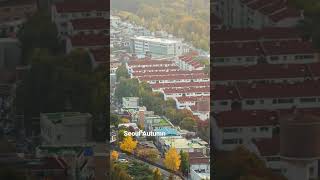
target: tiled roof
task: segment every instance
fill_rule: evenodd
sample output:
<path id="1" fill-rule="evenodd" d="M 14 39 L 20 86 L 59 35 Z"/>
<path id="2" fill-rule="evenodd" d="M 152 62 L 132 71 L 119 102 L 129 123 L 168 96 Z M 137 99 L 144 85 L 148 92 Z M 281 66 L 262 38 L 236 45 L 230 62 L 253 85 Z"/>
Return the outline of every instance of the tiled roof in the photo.
<path id="1" fill-rule="evenodd" d="M 210 88 L 209 87 L 199 88 L 192 87 L 183 89 L 167 88 L 162 91 L 166 94 L 181 93 L 203 93 L 201 92 L 205 93 L 208 92 L 208 93 L 210 92 Z"/>
<path id="2" fill-rule="evenodd" d="M 263 45 L 265 52 L 266 55 L 274 55 L 293 54 L 300 54 L 302 53 L 304 54 L 311 53 L 309 54 L 318 52 L 314 49 L 312 43 L 308 41 L 299 41 L 291 40 L 289 41 L 273 41 L 263 42 L 262 46 Z"/>
<path id="3" fill-rule="evenodd" d="M 82 47 L 99 46 L 107 46 L 109 40 L 108 40 L 107 36 L 106 36 L 102 34 L 90 34 L 86 35 L 82 34 L 81 35 L 77 35 L 70 37 L 69 37 L 71 41 L 72 45 L 72 46 L 77 47 Z"/>
<path id="4" fill-rule="evenodd" d="M 210 86 L 210 82 L 182 82 L 180 83 L 162 83 L 150 84 L 151 88 L 157 89 L 162 88 L 177 88 L 194 87 L 203 87 L 207 86 L 208 87 Z"/>
<path id="5" fill-rule="evenodd" d="M 75 30 L 107 30 L 109 27 L 109 21 L 107 19 L 101 18 L 87 18 L 83 19 L 79 19 L 71 20 L 70 22 Z"/>
<path id="6" fill-rule="evenodd" d="M 265 138 L 254 141 L 254 143 L 258 149 L 258 150 L 262 157 L 263 156 L 276 156 L 280 154 L 280 138 L 279 136 L 275 136 L 271 138 Z"/>
<path id="7" fill-rule="evenodd" d="M 233 127 L 244 127 L 265 126 L 273 126 L 278 124 L 278 116 L 276 112 L 275 111 L 257 110 L 253 111 L 231 111 L 221 112 L 215 115 L 215 118 L 218 126 L 222 128 Z"/>
<path id="8" fill-rule="evenodd" d="M 249 29 L 251 28 L 243 29 L 239 29 L 217 30 L 213 30 L 213 34 L 215 34 L 216 35 L 211 38 L 213 42 L 244 41 L 256 41 L 260 39 L 265 41 L 270 40 L 289 40 L 289 39 L 293 40 L 297 40 L 301 39 L 301 33 L 297 28 L 275 27 L 267 27 L 265 28 L 260 29 L 262 30 Z"/>
<path id="9" fill-rule="evenodd" d="M 155 81 L 160 80 L 158 81 L 163 80 L 189 80 L 204 79 L 208 79 L 210 78 L 206 75 L 167 75 L 163 76 L 154 76 L 140 77 L 139 80 L 144 81 L 153 81 L 151 80 Z"/>
<path id="10" fill-rule="evenodd" d="M 56 8 L 58 13 L 65 13 L 82 12 L 101 11 L 109 11 L 109 6 L 108 1 L 98 0 L 91 0 L 93 1 L 81 2 L 75 2 L 77 1 L 71 2 L 60 2 L 55 4 Z"/>
<path id="11" fill-rule="evenodd" d="M 262 51 L 260 47 L 258 42 L 242 42 L 240 43 L 214 43 L 212 49 L 214 49 L 213 56 L 214 57 L 226 57 L 245 56 L 258 56 L 262 54 Z"/>
<path id="12" fill-rule="evenodd" d="M 130 66 L 145 65 L 174 65 L 174 62 L 169 60 L 131 60 L 133 61 L 129 61 L 128 64 L 129 68 Z"/>
<path id="13" fill-rule="evenodd" d="M 209 99 L 210 101 L 210 96 L 184 96 L 180 97 L 176 97 L 176 99 L 180 102 L 195 102 L 199 100 L 200 99 Z"/>
<path id="14" fill-rule="evenodd" d="M 169 66 L 165 67 L 160 66 L 156 67 L 137 67 L 131 68 L 133 72 L 159 72 L 163 71 L 161 72 L 166 71 L 175 71 L 179 70 L 179 67 L 177 66 Z"/>
<path id="15" fill-rule="evenodd" d="M 283 65 L 273 64 L 257 64 L 259 65 L 249 66 L 239 66 L 217 67 L 213 67 L 212 74 L 212 78 L 216 80 L 216 81 L 237 80 L 244 80 L 265 79 L 269 79 L 292 78 L 304 78 L 311 75 L 306 65 L 296 64 Z M 318 65 L 319 67 L 320 69 L 320 65 Z"/>
<path id="16" fill-rule="evenodd" d="M 138 73 L 133 72 L 132 75 L 136 77 L 149 76 L 155 76 L 172 75 L 180 75 L 197 74 L 204 74 L 204 72 L 199 70 L 190 71 L 178 70 L 180 71 L 175 71 L 159 72 L 136 72 Z"/>

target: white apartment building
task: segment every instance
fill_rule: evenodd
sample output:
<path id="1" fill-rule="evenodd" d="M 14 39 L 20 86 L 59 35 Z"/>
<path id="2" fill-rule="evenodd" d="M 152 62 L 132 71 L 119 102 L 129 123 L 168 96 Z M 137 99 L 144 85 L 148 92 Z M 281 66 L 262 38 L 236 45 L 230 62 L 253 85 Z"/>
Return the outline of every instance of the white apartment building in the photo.
<path id="1" fill-rule="evenodd" d="M 91 141 L 91 121 L 92 115 L 88 113 L 72 112 L 62 112 L 60 113 L 44 113 L 40 114 L 40 119 L 41 137 L 43 145 L 60 145 L 79 144 L 83 144 L 87 143 Z"/>
<path id="2" fill-rule="evenodd" d="M 213 108 L 215 112 L 228 111 L 232 110 L 234 108 L 239 108 L 243 110 L 260 110 L 289 109 L 293 107 L 302 108 L 316 108 L 320 107 L 320 101 L 319 86 L 314 82 L 303 82 L 305 83 L 289 84 L 269 84 L 265 85 L 261 84 L 256 84 L 239 86 L 229 87 L 218 85 L 214 87 L 213 94 Z"/>
<path id="3" fill-rule="evenodd" d="M 51 10 L 51 15 L 52 21 L 56 24 L 58 31 L 59 35 L 61 38 L 65 38 L 68 33 L 68 23 L 70 20 L 88 18 L 95 18 L 100 17 L 109 18 L 109 12 L 108 5 L 103 3 L 108 3 L 107 1 L 99 0 L 91 0 L 93 1 L 71 2 L 59 2 L 52 5 Z"/>
<path id="4" fill-rule="evenodd" d="M 67 23 L 68 35 L 71 36 L 79 34 L 98 34 L 103 33 L 107 34 L 109 27 L 109 22 L 106 18 L 100 17 L 96 17 L 98 18 L 90 18 L 76 19 L 72 20 Z"/>
<path id="5" fill-rule="evenodd" d="M 66 53 L 70 53 L 72 50 L 77 49 L 83 49 L 88 50 L 92 49 L 95 50 L 103 48 L 107 48 L 108 40 L 107 36 L 103 34 L 80 34 L 72 36 L 66 38 Z"/>
<path id="6" fill-rule="evenodd" d="M 122 100 L 122 108 L 125 109 L 139 109 L 139 97 L 123 97 Z"/>
<path id="7" fill-rule="evenodd" d="M 303 14 L 299 10 L 289 7 L 286 0 L 280 0 L 282 1 L 274 0 L 267 1 L 261 0 L 217 0 L 215 4 L 215 13 L 218 17 L 222 17 L 223 22 L 227 27 L 244 28 L 249 27 L 258 29 L 260 28 L 273 26 L 276 27 L 292 27 L 296 26 L 299 21 L 303 19 Z"/>
<path id="8" fill-rule="evenodd" d="M 278 117 L 276 112 L 270 111 L 266 111 L 263 110 L 259 111 L 234 111 L 222 112 L 214 115 L 212 123 L 213 131 L 213 142 L 216 148 L 229 151 L 232 150 L 238 146 L 241 145 L 247 146 L 251 143 L 253 139 L 268 138 L 272 138 L 273 133 L 273 129 L 278 125 Z"/>
<path id="9" fill-rule="evenodd" d="M 27 0 L 23 1 L 1 1 L 0 4 L 0 36 L 8 37 L 11 36 L 15 36 L 16 34 L 26 21 L 27 17 L 33 15 L 37 10 L 37 1 L 35 0 Z"/>
<path id="10" fill-rule="evenodd" d="M 143 36 L 136 36 L 138 37 L 131 38 L 131 42 L 130 44 L 132 52 L 138 55 L 144 55 L 148 52 L 149 53 L 154 57 L 171 57 L 178 56 L 182 55 L 183 51 L 182 42 L 179 40 L 175 40 L 160 38 L 151 37 Z"/>

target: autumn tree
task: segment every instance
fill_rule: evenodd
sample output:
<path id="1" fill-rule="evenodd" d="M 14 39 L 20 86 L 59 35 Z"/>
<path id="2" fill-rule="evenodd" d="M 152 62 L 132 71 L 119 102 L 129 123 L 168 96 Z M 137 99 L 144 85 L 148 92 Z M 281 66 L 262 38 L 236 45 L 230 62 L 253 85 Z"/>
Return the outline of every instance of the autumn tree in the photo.
<path id="1" fill-rule="evenodd" d="M 155 168 L 153 171 L 153 180 L 162 180 L 162 176 L 161 172 L 159 168 Z"/>
<path id="2" fill-rule="evenodd" d="M 185 175 L 187 175 L 189 171 L 189 155 L 188 153 L 181 150 L 180 152 L 181 162 L 180 167 L 180 171 Z"/>
<path id="3" fill-rule="evenodd" d="M 184 129 L 191 131 L 194 131 L 195 129 L 196 123 L 194 119 L 190 117 L 186 117 L 180 122 L 180 126 L 183 130 Z"/>
<path id="4" fill-rule="evenodd" d="M 120 123 L 129 123 L 129 119 L 125 118 L 121 118 L 120 121 Z"/>
<path id="5" fill-rule="evenodd" d="M 118 160 L 119 155 L 117 151 L 112 151 L 111 155 L 111 159 L 114 160 Z"/>
<path id="6" fill-rule="evenodd" d="M 133 140 L 134 139 L 130 136 L 127 136 L 127 138 L 126 136 L 120 144 L 120 146 L 121 150 L 132 153 L 135 149 L 137 145 L 137 141 Z"/>
<path id="7" fill-rule="evenodd" d="M 181 157 L 180 156 L 177 152 L 177 150 L 173 147 L 171 147 L 165 154 L 164 165 L 169 169 L 174 170 L 172 171 L 177 171 L 179 169 L 181 161 Z"/>
<path id="8" fill-rule="evenodd" d="M 156 149 L 146 148 L 140 148 L 142 149 L 137 149 L 136 151 L 138 156 L 141 157 L 145 158 L 151 161 L 156 162 L 160 157 L 159 158 L 159 153 Z"/>

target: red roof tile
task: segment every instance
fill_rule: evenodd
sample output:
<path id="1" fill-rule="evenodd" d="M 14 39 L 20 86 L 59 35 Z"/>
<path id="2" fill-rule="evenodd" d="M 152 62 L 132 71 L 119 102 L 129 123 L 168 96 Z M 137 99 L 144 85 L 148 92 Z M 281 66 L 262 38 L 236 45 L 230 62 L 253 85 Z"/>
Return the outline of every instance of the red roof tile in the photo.
<path id="1" fill-rule="evenodd" d="M 170 65 L 175 65 L 173 61 L 167 60 L 131 60 L 133 61 L 129 61 L 128 64 L 129 68 L 130 66 L 147 65 L 168 65 L 172 66 Z"/>
<path id="2" fill-rule="evenodd" d="M 81 12 L 100 11 L 104 11 L 108 12 L 109 10 L 109 6 L 108 1 L 104 1 L 92 0 L 93 1 L 81 2 L 64 2 L 56 3 L 55 5 L 58 13 L 66 13 Z"/>
<path id="3" fill-rule="evenodd" d="M 278 136 L 276 136 L 272 138 L 266 138 L 260 139 L 256 141 L 254 141 L 254 143 L 257 147 L 259 151 L 262 156 L 276 156 L 280 154 L 280 137 Z"/>
<path id="4" fill-rule="evenodd" d="M 132 75 L 136 77 L 151 76 L 155 76 L 172 75 L 187 75 L 191 74 L 189 75 L 196 74 L 204 74 L 204 72 L 200 70 L 189 71 L 179 70 L 180 71 L 175 71 L 159 72 L 136 72 L 138 73 L 133 72 Z"/>
<path id="5" fill-rule="evenodd" d="M 292 78 L 304 78 L 311 75 L 306 65 L 294 64 L 287 65 L 269 64 L 257 64 L 259 65 L 249 66 L 247 67 L 243 66 L 239 66 L 217 67 L 213 67 L 212 74 L 212 78 L 216 80 L 216 81 L 237 80 L 244 80 L 265 79 L 269 79 Z"/>
<path id="6" fill-rule="evenodd" d="M 209 87 L 199 88 L 192 87 L 183 89 L 167 88 L 162 91 L 166 94 L 181 93 L 204 93 L 208 92 L 208 93 L 210 92 L 210 88 Z"/>
<path id="7" fill-rule="evenodd" d="M 139 80 L 144 81 L 152 81 L 169 80 L 188 80 L 205 79 L 209 79 L 208 75 L 203 75 L 199 74 L 201 75 L 174 75 L 158 76 L 151 76 L 139 77 Z"/>
<path id="8" fill-rule="evenodd" d="M 208 87 L 210 86 L 210 82 L 182 82 L 180 83 L 162 83 L 150 84 L 151 88 L 157 89 L 162 88 L 177 88 L 194 87 Z"/>
<path id="9" fill-rule="evenodd" d="M 107 30 L 109 27 L 109 21 L 107 19 L 101 18 L 87 18 L 83 19 L 79 19 L 71 20 L 70 22 L 75 30 Z"/>
<path id="10" fill-rule="evenodd" d="M 179 70 L 179 67 L 177 66 L 170 66 L 164 67 L 161 66 L 157 67 L 137 67 L 131 68 L 133 72 L 159 72 L 163 71 L 161 72 L 166 71 L 175 71 Z"/>
<path id="11" fill-rule="evenodd" d="M 233 127 L 244 127 L 265 126 L 273 126 L 278 124 L 278 116 L 276 112 L 274 111 L 259 110 L 257 111 L 231 111 L 221 112 L 215 115 L 215 118 L 218 126 L 222 128 Z"/>
<path id="12" fill-rule="evenodd" d="M 275 41 L 263 42 L 263 46 L 267 55 L 274 55 L 293 54 L 299 54 L 301 53 L 306 54 L 317 53 L 317 52 L 313 47 L 312 43 L 308 41 L 298 41 L 293 40 L 289 41 Z"/>
<path id="13" fill-rule="evenodd" d="M 82 47 L 99 46 L 107 46 L 109 40 L 108 37 L 102 34 L 89 34 L 87 35 L 77 35 L 70 37 L 71 42 L 73 47 Z"/>
<path id="14" fill-rule="evenodd" d="M 214 49 L 213 57 L 225 57 L 244 56 L 258 56 L 262 54 L 262 51 L 260 47 L 258 42 L 245 42 L 239 43 L 214 43 L 212 49 Z"/>
<path id="15" fill-rule="evenodd" d="M 199 100 L 200 99 L 209 99 L 210 101 L 210 96 L 184 96 L 180 97 L 176 97 L 176 99 L 180 102 L 195 102 Z"/>

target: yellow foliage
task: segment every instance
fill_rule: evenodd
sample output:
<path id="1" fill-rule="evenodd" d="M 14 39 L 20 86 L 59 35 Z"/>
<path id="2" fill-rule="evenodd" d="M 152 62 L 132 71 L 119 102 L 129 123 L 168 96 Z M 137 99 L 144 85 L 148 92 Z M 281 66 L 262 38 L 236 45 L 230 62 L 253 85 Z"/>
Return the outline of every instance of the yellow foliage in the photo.
<path id="1" fill-rule="evenodd" d="M 120 148 L 124 151 L 126 151 L 132 153 L 136 147 L 137 145 L 137 141 L 134 141 L 132 137 L 130 136 L 126 136 L 128 137 L 125 137 L 123 141 L 120 144 Z"/>
<path id="2" fill-rule="evenodd" d="M 121 118 L 120 121 L 122 123 L 129 123 L 129 119 L 125 118 Z"/>
<path id="3" fill-rule="evenodd" d="M 173 170 L 173 171 L 177 171 L 179 169 L 181 161 L 181 158 L 179 154 L 175 148 L 171 148 L 166 152 L 165 156 L 164 163 L 167 168 Z"/>
<path id="4" fill-rule="evenodd" d="M 111 155 L 111 159 L 114 160 L 118 160 L 119 155 L 117 151 L 112 151 Z"/>

